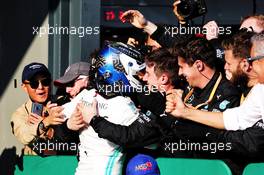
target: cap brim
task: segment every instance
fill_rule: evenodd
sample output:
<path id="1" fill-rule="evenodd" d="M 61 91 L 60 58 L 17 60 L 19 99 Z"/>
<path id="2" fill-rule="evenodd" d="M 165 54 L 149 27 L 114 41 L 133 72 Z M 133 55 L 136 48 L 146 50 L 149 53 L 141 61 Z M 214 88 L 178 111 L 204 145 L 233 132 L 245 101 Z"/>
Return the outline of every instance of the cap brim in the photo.
<path id="1" fill-rule="evenodd" d="M 36 77 L 38 75 L 42 75 L 46 77 L 46 76 L 50 78 L 51 78 L 51 74 L 47 71 L 46 70 L 43 70 L 35 72 L 28 76 L 29 77 L 22 82 L 24 82 L 26 80 L 30 81 Z"/>
<path id="2" fill-rule="evenodd" d="M 54 85 L 57 86 L 64 86 L 71 82 L 79 76 L 80 75 L 76 74 L 74 75 L 65 75 L 62 77 L 56 80 L 54 80 Z"/>

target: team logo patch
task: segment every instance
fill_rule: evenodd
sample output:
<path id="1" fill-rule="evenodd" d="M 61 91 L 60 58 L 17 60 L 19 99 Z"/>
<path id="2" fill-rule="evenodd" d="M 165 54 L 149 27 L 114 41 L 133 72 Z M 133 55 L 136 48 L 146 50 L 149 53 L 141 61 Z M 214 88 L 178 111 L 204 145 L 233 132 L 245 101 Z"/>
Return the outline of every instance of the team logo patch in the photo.
<path id="1" fill-rule="evenodd" d="M 132 111 L 136 113 L 137 111 L 137 109 L 133 102 L 129 102 L 128 105 Z"/>
<path id="2" fill-rule="evenodd" d="M 188 105 L 189 104 L 194 100 L 194 94 L 192 94 L 187 101 Z"/>
<path id="3" fill-rule="evenodd" d="M 219 107 L 221 110 L 225 110 L 227 106 L 230 102 L 231 101 L 225 100 L 224 101 L 220 103 Z"/>
<path id="4" fill-rule="evenodd" d="M 137 171 L 144 171 L 151 170 L 153 165 L 152 164 L 151 162 L 147 162 L 143 164 L 141 164 L 136 166 L 135 169 Z"/>

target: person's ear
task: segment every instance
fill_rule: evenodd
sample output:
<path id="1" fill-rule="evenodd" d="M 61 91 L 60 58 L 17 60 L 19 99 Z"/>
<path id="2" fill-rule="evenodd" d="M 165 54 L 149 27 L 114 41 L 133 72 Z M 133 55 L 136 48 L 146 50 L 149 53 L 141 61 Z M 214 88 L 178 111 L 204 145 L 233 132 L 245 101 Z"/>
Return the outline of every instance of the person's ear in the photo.
<path id="1" fill-rule="evenodd" d="M 86 86 L 85 89 L 89 84 L 89 78 L 87 77 L 88 78 L 84 78 L 84 85 Z"/>
<path id="2" fill-rule="evenodd" d="M 204 67 L 204 63 L 202 61 L 198 60 L 196 62 L 195 60 L 195 65 L 196 67 L 199 72 L 203 71 Z"/>
<path id="3" fill-rule="evenodd" d="M 23 83 L 22 82 L 21 86 L 23 90 L 27 93 L 28 93 L 28 90 L 25 84 Z"/>
<path id="4" fill-rule="evenodd" d="M 242 68 L 243 72 L 245 72 L 245 73 L 250 71 L 252 68 L 252 67 L 248 61 L 246 60 L 248 59 L 243 58 L 240 63 L 241 67 L 241 70 Z"/>
<path id="5" fill-rule="evenodd" d="M 169 82 L 169 78 L 166 74 L 162 74 L 160 78 L 161 78 L 161 84 L 164 85 L 168 83 Z"/>

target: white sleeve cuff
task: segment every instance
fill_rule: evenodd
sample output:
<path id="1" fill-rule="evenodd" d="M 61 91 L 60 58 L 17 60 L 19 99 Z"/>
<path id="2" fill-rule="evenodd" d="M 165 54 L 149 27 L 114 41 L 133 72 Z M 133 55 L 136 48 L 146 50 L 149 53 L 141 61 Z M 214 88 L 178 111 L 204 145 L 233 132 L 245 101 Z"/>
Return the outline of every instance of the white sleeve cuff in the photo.
<path id="1" fill-rule="evenodd" d="M 238 114 L 237 108 L 233 108 L 231 109 L 227 109 L 227 110 L 223 112 L 223 116 L 224 126 L 226 130 L 238 130 L 239 128 L 239 122 L 237 112 Z"/>

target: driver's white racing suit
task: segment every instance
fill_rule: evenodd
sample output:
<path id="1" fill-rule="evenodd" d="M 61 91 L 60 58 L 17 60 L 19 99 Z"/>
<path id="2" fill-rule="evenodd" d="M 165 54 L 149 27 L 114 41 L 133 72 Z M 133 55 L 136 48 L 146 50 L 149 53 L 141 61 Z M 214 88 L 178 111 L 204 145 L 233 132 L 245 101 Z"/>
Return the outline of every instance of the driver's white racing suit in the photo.
<path id="1" fill-rule="evenodd" d="M 99 138 L 97 133 L 93 129 L 93 128 L 89 126 L 81 130 L 79 135 L 80 139 L 80 144 L 79 148 L 80 158 L 76 171 L 75 175 L 116 175 L 121 174 L 124 155 L 122 152 L 121 147 L 103 138 Z M 97 94 L 95 97 L 96 92 L 95 88 L 91 90 L 84 90 L 68 104 L 64 105 L 66 117 L 69 117 L 78 102 L 83 101 L 87 105 L 91 105 L 94 97 L 98 103 L 98 111 L 100 116 L 107 116 L 106 119 L 113 123 L 127 126 L 134 122 L 138 117 L 139 113 L 132 100 L 128 97 L 118 96 L 108 99 L 103 98 L 101 95 Z"/>

